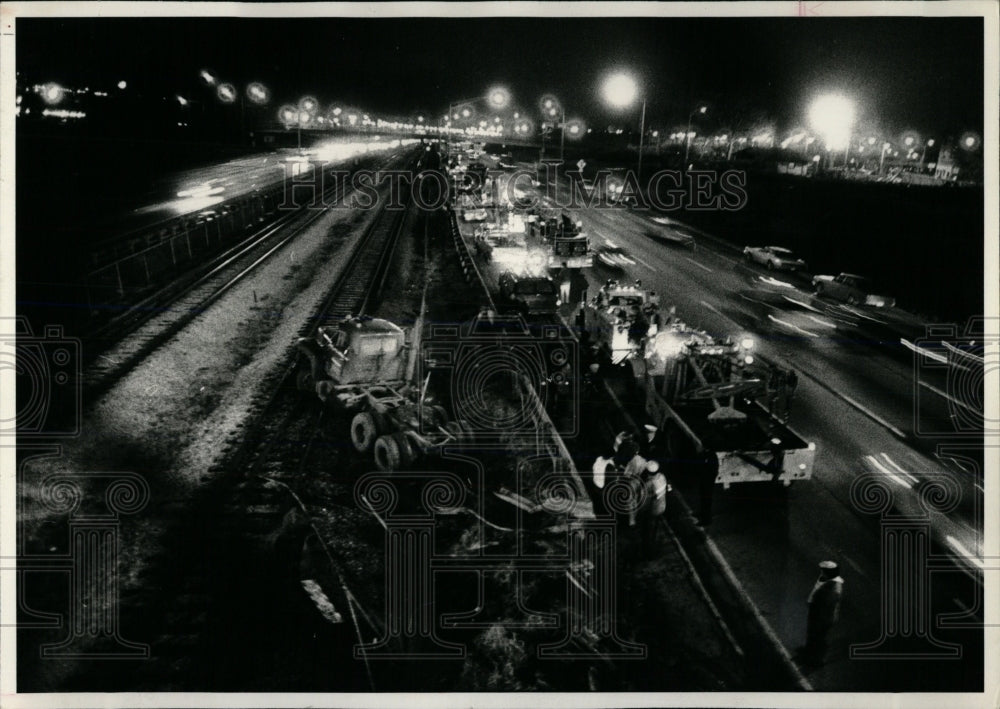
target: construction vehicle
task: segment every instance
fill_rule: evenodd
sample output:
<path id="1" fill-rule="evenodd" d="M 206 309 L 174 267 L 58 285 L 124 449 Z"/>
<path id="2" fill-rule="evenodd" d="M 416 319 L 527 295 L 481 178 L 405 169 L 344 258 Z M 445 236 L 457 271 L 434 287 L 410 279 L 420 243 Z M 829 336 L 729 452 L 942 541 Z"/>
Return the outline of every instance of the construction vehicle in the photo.
<path id="1" fill-rule="evenodd" d="M 407 372 L 415 371 L 406 331 L 387 320 L 363 317 L 347 317 L 332 327 L 319 327 L 314 338 L 304 337 L 296 343 L 299 359 L 296 381 L 298 389 L 315 393 L 323 403 L 351 416 L 349 431 L 353 446 L 360 453 L 373 453 L 376 466 L 383 471 L 406 469 L 422 456 L 439 454 L 443 446 L 458 442 L 468 432 L 461 422 L 450 420 L 446 410 L 434 402 L 427 392 L 428 380 L 417 386 L 407 378 Z"/>
<path id="2" fill-rule="evenodd" d="M 593 342 L 610 342 L 606 350 L 620 366 L 629 366 L 633 377 L 635 398 L 647 420 L 659 430 L 672 460 L 689 460 L 706 453 L 714 453 L 718 461 L 717 483 L 728 489 L 735 482 L 773 481 L 786 485 L 811 477 L 816 449 L 815 443 L 806 441 L 788 426 L 788 401 L 798 379 L 794 372 L 765 363 L 754 351 L 753 337 L 719 339 L 678 321 L 673 308 L 665 316 L 656 308 L 638 306 L 624 322 L 602 315 L 601 307 L 584 311 L 580 323 L 587 329 Z M 618 291 L 607 288 L 607 296 Z"/>
<path id="3" fill-rule="evenodd" d="M 573 268 L 588 268 L 593 266 L 593 255 L 588 237 L 582 228 L 582 221 L 575 221 L 564 212 L 557 216 L 539 216 L 531 223 L 531 235 L 547 245 L 547 266 L 551 269 L 566 267 Z"/>
<path id="4" fill-rule="evenodd" d="M 632 356 L 659 316 L 658 302 L 653 294 L 636 286 L 623 285 L 610 278 L 590 303 L 584 306 L 583 319 L 590 323 L 591 341 L 614 364 L 620 364 Z"/>

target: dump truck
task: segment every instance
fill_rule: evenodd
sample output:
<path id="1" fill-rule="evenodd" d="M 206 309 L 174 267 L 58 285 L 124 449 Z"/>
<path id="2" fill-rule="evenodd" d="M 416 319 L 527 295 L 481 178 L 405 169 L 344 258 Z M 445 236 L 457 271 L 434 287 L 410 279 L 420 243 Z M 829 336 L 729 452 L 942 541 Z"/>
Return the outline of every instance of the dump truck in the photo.
<path id="1" fill-rule="evenodd" d="M 438 455 L 444 446 L 461 441 L 468 430 L 461 422 L 450 419 L 445 408 L 435 403 L 427 391 L 428 380 L 418 384 L 408 379 L 407 372 L 414 371 L 406 331 L 386 319 L 348 316 L 331 327 L 319 327 L 314 337 L 301 337 L 296 344 L 298 355 L 296 385 L 299 390 L 315 394 L 322 403 L 350 416 L 349 433 L 354 449 L 363 454 L 372 453 L 377 467 L 384 471 L 404 470 L 423 456 Z"/>

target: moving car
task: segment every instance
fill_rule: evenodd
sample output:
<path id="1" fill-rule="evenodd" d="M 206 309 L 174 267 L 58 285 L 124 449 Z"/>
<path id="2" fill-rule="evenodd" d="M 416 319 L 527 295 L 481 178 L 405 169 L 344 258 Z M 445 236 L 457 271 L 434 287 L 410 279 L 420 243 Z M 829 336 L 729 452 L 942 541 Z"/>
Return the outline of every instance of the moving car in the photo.
<path id="1" fill-rule="evenodd" d="M 876 307 L 895 307 L 895 299 L 880 295 L 872 294 L 869 279 L 859 275 L 847 273 L 841 273 L 835 277 L 828 275 L 817 275 L 812 280 L 817 295 L 844 302 L 850 305 L 868 305 Z"/>
<path id="2" fill-rule="evenodd" d="M 667 241 L 691 249 L 693 252 L 696 248 L 696 241 L 690 234 L 681 231 L 675 226 L 660 230 L 646 230 L 646 236 L 659 241 Z"/>
<path id="3" fill-rule="evenodd" d="M 801 259 L 795 256 L 791 250 L 778 246 L 764 246 L 756 247 L 746 246 L 743 252 L 747 262 L 755 262 L 767 267 L 768 270 L 786 270 L 795 271 L 808 269 L 806 263 Z"/>
<path id="4" fill-rule="evenodd" d="M 595 250 L 598 263 L 608 269 L 615 271 L 624 271 L 627 267 L 636 264 L 635 260 L 628 255 L 624 248 L 609 242 Z"/>

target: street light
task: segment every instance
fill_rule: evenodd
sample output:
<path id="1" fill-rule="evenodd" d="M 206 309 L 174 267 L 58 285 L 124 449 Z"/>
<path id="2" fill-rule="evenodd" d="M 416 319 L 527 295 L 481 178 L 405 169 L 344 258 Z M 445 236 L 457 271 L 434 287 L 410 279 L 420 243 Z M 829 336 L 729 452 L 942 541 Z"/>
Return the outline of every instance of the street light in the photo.
<path id="1" fill-rule="evenodd" d="M 216 93 L 220 101 L 227 104 L 234 103 L 237 97 L 237 93 L 235 87 L 229 83 L 223 83 L 218 85 Z"/>
<path id="2" fill-rule="evenodd" d="M 298 105 L 301 110 L 307 113 L 311 114 L 315 112 L 318 106 L 317 100 L 311 96 L 306 96 L 301 98 Z"/>
<path id="3" fill-rule="evenodd" d="M 450 103 L 447 115 L 457 122 L 460 118 L 469 119 L 473 114 L 472 106 L 477 102 L 484 101 L 491 107 L 498 110 L 506 108 L 510 104 L 511 94 L 507 89 L 501 86 L 495 86 L 488 90 L 485 95 L 456 101 Z"/>
<path id="4" fill-rule="evenodd" d="M 936 144 L 934 139 L 928 139 L 924 144 L 921 153 L 920 161 L 921 169 L 922 171 L 926 153 L 927 148 L 932 147 Z"/>
<path id="5" fill-rule="evenodd" d="M 246 96 L 254 103 L 258 105 L 263 105 L 269 102 L 270 95 L 268 90 L 264 85 L 259 82 L 251 82 L 247 87 L 246 92 Z"/>
<path id="6" fill-rule="evenodd" d="M 684 163 L 686 171 L 688 165 L 690 144 L 692 136 L 691 125 L 694 115 L 699 114 L 705 114 L 707 111 L 707 106 L 702 105 L 697 107 L 689 114 L 687 126 L 687 130 L 685 136 L 686 145 L 685 150 L 685 159 Z"/>
<path id="7" fill-rule="evenodd" d="M 63 100 L 66 91 L 59 85 L 55 83 L 48 83 L 42 87 L 41 94 L 44 101 L 50 105 L 55 105 L 59 103 Z"/>
<path id="8" fill-rule="evenodd" d="M 626 108 L 632 105 L 639 95 L 638 86 L 635 80 L 626 73 L 618 72 L 608 76 L 603 83 L 602 89 L 605 100 L 615 108 Z M 641 178 L 642 154 L 645 124 L 646 100 L 643 96 L 640 123 L 640 135 L 637 172 Z"/>
<path id="9" fill-rule="evenodd" d="M 854 104 L 849 98 L 836 94 L 825 94 L 816 98 L 811 105 L 809 111 L 809 119 L 814 128 L 823 135 L 827 146 L 835 150 L 845 149 L 845 166 L 855 115 Z"/>

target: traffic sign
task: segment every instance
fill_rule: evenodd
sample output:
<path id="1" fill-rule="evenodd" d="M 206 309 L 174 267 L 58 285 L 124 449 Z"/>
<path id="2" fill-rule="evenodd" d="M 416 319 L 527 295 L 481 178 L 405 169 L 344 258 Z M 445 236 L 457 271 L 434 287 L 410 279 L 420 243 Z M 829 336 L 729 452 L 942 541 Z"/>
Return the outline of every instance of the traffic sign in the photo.
<path id="1" fill-rule="evenodd" d="M 582 159 L 580 159 L 576 164 L 579 170 L 582 172 L 587 163 Z"/>

